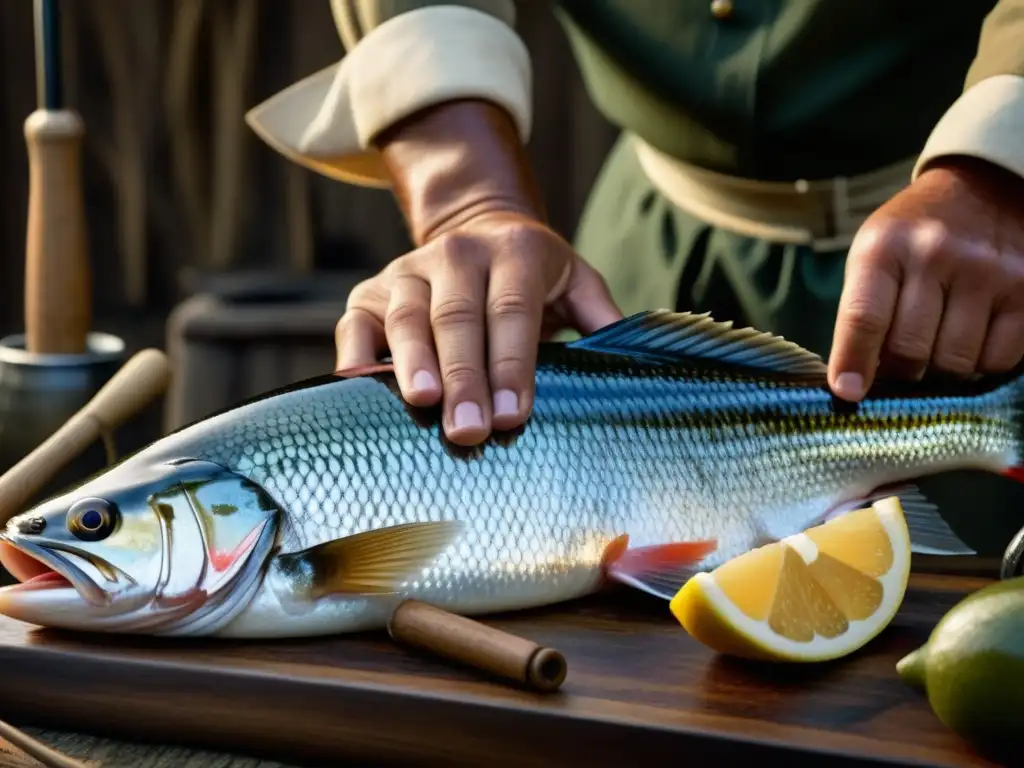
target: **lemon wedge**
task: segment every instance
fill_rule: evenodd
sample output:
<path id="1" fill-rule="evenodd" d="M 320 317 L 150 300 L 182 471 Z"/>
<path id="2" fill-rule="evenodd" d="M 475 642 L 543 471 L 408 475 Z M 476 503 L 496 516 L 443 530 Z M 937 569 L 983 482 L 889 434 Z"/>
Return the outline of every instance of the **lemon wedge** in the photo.
<path id="1" fill-rule="evenodd" d="M 831 660 L 854 652 L 879 634 L 891 621 L 900 607 L 908 584 L 911 556 L 910 535 L 899 500 L 892 496 L 782 540 L 754 549 L 725 563 L 713 571 L 697 574 L 687 581 L 669 604 L 672 612 L 691 636 L 717 652 L 753 659 L 805 662 Z"/>

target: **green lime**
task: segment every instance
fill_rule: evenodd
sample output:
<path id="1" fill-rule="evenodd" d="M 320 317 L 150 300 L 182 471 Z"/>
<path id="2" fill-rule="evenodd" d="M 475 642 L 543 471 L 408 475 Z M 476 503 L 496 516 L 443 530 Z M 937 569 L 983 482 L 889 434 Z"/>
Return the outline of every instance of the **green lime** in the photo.
<path id="1" fill-rule="evenodd" d="M 1024 756 L 1024 576 L 995 583 L 964 598 L 941 619 L 924 645 L 898 662 L 897 671 L 903 681 L 923 689 L 936 716 L 979 752 L 1003 760 L 1011 758 L 1017 760 Z"/>

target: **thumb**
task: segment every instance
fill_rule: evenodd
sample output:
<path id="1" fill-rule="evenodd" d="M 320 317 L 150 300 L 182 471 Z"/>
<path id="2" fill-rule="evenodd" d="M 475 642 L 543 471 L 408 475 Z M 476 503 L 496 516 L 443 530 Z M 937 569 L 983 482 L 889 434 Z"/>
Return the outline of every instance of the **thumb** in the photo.
<path id="1" fill-rule="evenodd" d="M 881 352 L 895 312 L 900 286 L 901 269 L 899 260 L 893 249 L 892 239 L 872 233 L 864 237 L 858 236 L 849 250 L 845 282 L 839 305 L 828 369 L 828 383 L 837 397 L 853 402 L 860 401 L 873 384 Z"/>
<path id="2" fill-rule="evenodd" d="M 563 312 L 574 329 L 584 336 L 623 318 L 623 314 L 612 298 L 606 283 L 601 274 L 577 256 L 571 263 L 568 282 L 561 300 Z"/>

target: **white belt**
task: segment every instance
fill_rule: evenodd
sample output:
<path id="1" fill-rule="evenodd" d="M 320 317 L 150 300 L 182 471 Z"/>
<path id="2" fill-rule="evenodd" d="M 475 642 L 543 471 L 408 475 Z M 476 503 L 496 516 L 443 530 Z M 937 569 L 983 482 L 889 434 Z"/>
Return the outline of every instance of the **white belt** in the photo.
<path id="1" fill-rule="evenodd" d="M 632 139 L 642 168 L 653 185 L 669 200 L 681 209 L 709 224 L 747 236 L 776 242 L 810 245 L 815 251 L 826 252 L 848 248 L 860 225 L 881 205 L 909 184 L 916 157 L 857 176 L 810 181 L 766 182 L 730 176 L 684 163 L 653 148 L 634 135 Z"/>

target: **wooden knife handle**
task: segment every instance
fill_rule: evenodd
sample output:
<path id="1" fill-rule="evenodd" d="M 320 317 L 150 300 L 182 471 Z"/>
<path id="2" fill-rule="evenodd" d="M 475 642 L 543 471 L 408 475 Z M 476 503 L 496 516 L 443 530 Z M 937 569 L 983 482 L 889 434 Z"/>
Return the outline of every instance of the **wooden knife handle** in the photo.
<path id="1" fill-rule="evenodd" d="M 49 438 L 0 477 L 0 525 L 24 510 L 23 505 L 59 471 L 78 456 L 106 432 L 111 432 L 136 414 L 166 390 L 170 380 L 170 368 L 165 354 L 158 349 L 145 349 L 133 356 L 99 391 L 90 401 Z"/>
<path id="2" fill-rule="evenodd" d="M 398 641 L 518 683 L 539 692 L 552 692 L 559 689 L 567 676 L 567 664 L 563 655 L 555 649 L 543 647 L 532 641 L 416 600 L 404 600 L 394 612 L 387 626 L 390 636 Z"/>
<path id="3" fill-rule="evenodd" d="M 25 318 L 27 351 L 38 353 L 80 354 L 86 350 L 86 340 L 92 321 L 92 287 L 90 265 L 88 260 L 80 159 L 84 125 L 79 116 L 72 110 L 36 110 L 27 119 L 24 126 L 29 162 L 29 196 L 26 253 Z"/>

